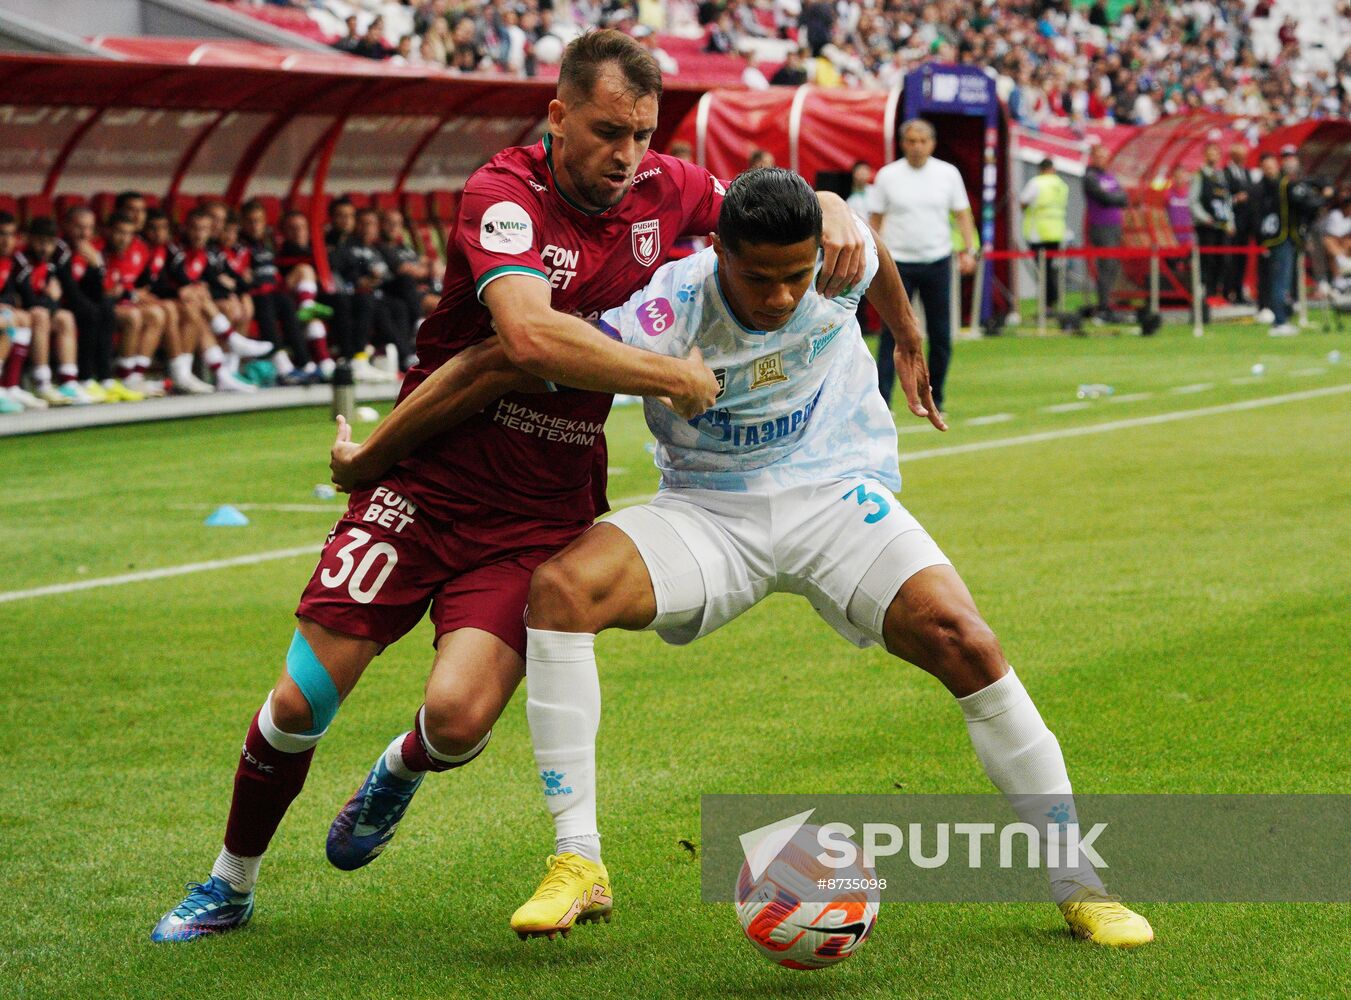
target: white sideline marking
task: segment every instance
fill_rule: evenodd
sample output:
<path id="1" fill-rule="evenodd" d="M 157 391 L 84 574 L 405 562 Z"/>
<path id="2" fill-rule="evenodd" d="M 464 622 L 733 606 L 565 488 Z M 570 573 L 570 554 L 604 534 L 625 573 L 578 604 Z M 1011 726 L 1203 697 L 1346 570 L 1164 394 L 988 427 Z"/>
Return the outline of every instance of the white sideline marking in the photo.
<path id="1" fill-rule="evenodd" d="M 925 450 L 902 455 L 903 462 L 983 451 L 1166 423 L 1206 416 L 1257 409 L 1280 404 L 1351 392 L 1351 382 L 1339 385 L 1201 408 L 1126 419 Z M 9 592 L 0 592 L 0 603 L 166 578 L 195 573 L 316 554 L 322 549 L 318 544 L 241 556 Z M 622 497 L 610 503 L 614 509 L 648 501 L 652 494 Z"/>
<path id="2" fill-rule="evenodd" d="M 1321 375 L 1327 373 L 1327 368 L 1323 367 L 1312 367 L 1292 371 L 1291 375 L 1296 377 L 1313 376 Z"/>
<path id="3" fill-rule="evenodd" d="M 222 559 L 162 568 L 108 577 L 97 578 L 18 591 L 0 592 L 0 603 L 160 579 L 238 566 L 249 565 L 306 555 L 316 554 L 322 549 L 320 545 L 303 546 Z"/>
<path id="4" fill-rule="evenodd" d="M 1139 393 L 1125 394 L 1109 397 L 1109 402 L 1121 403 L 1125 403 L 1146 400 L 1152 398 L 1154 394 L 1151 392 L 1137 392 Z"/>
<path id="5" fill-rule="evenodd" d="M 1079 401 L 1046 406 L 1041 408 L 1042 412 L 1053 413 L 1062 413 L 1078 411 L 1086 409 L 1090 407 L 1091 403 L 1084 401 Z"/>
<path id="6" fill-rule="evenodd" d="M 1188 385 L 1178 386 L 1171 389 L 1170 392 L 1174 394 L 1186 394 L 1197 393 L 1209 390 L 1214 387 L 1214 383 L 1198 383 Z"/>
<path id="7" fill-rule="evenodd" d="M 342 514 L 346 509 L 346 501 L 340 503 L 336 501 L 326 504 L 274 503 L 251 503 L 245 502 L 228 504 L 241 511 L 288 512 L 320 512 Z M 214 510 L 223 504 L 213 503 L 194 503 L 192 504 L 175 504 L 170 507 L 177 510 Z"/>
<path id="8" fill-rule="evenodd" d="M 1233 385 L 1248 385 L 1263 381 L 1265 376 L 1261 375 L 1255 376 L 1244 376 L 1232 378 L 1228 381 Z"/>
<path id="9" fill-rule="evenodd" d="M 1000 413 L 985 416 L 970 418 L 964 422 L 970 426 L 981 426 L 1002 423 L 1011 421 L 1015 419 L 1015 415 L 1010 413 Z"/>
<path id="10" fill-rule="evenodd" d="M 902 462 L 953 455 L 1090 435 L 1131 428 L 1166 423 L 1200 417 L 1262 408 L 1279 404 L 1351 392 L 1351 382 L 1341 385 L 1194 409 L 1105 422 L 1089 425 L 1028 434 L 1012 437 L 932 449 L 900 455 Z"/>

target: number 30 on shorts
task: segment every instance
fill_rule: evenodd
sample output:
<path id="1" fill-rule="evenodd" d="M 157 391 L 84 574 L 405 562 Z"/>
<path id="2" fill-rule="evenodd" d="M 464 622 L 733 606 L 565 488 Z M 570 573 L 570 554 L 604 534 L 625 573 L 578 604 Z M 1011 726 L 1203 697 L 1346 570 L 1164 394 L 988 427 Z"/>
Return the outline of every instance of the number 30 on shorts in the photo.
<path id="1" fill-rule="evenodd" d="M 370 533 L 358 528 L 349 528 L 346 536 L 352 539 L 335 553 L 340 565 L 335 569 L 324 569 L 320 575 L 320 582 L 327 588 L 339 588 L 346 582 L 347 590 L 352 599 L 361 604 L 371 604 L 397 564 L 397 553 L 393 546 L 385 542 L 378 542 L 366 548 L 359 561 L 355 553 L 372 540 Z M 377 563 L 383 558 L 383 563 L 372 579 L 368 580 Z"/>
<path id="2" fill-rule="evenodd" d="M 891 511 L 891 504 L 886 496 L 866 490 L 866 484 L 861 484 L 846 493 L 841 499 L 846 501 L 853 497 L 860 506 L 868 504 L 873 504 L 877 508 L 865 516 L 864 521 L 868 524 L 873 524 L 884 518 Z"/>

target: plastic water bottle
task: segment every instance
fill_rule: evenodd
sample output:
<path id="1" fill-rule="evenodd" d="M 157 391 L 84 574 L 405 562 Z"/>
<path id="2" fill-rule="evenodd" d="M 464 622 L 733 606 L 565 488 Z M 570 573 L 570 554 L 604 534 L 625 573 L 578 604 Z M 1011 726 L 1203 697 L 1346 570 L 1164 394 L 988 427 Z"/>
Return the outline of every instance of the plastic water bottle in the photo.
<path id="1" fill-rule="evenodd" d="M 1107 384 L 1095 383 L 1093 384 L 1079 384 L 1076 394 L 1077 398 L 1081 400 L 1086 399 L 1095 399 L 1112 395 L 1114 391 L 1113 387 Z"/>
<path id="2" fill-rule="evenodd" d="M 344 359 L 337 363 L 332 376 L 332 396 L 331 417 L 335 419 L 339 415 L 343 415 L 350 425 L 353 419 L 355 403 L 355 390 L 353 374 L 349 362 Z"/>

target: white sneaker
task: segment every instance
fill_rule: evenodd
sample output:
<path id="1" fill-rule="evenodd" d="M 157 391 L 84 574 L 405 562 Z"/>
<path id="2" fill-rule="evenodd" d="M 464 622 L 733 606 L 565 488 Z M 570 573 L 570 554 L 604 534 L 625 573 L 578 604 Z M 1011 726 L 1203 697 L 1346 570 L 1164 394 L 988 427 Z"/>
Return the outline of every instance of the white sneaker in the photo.
<path id="1" fill-rule="evenodd" d="M 215 392 L 251 394 L 257 392 L 257 387 L 251 384 L 242 381 L 229 373 L 223 367 L 215 373 Z"/>
<path id="2" fill-rule="evenodd" d="M 1269 331 L 1269 335 L 1275 337 L 1288 337 L 1298 335 L 1299 329 L 1294 325 L 1289 322 L 1273 326 Z"/>
<path id="3" fill-rule="evenodd" d="M 364 358 L 354 358 L 351 363 L 351 368 L 354 379 L 358 382 L 375 383 L 386 383 L 395 381 L 398 377 L 388 372 L 385 372 L 375 368 Z"/>
<path id="4" fill-rule="evenodd" d="M 35 395 L 50 406 L 57 407 L 71 405 L 73 400 L 62 394 L 52 383 L 37 387 Z"/>
<path id="5" fill-rule="evenodd" d="M 29 410 L 35 410 L 46 409 L 50 405 L 48 401 L 40 398 L 18 386 L 4 390 L 10 399 Z"/>
<path id="6" fill-rule="evenodd" d="M 172 384 L 175 394 L 198 395 L 212 394 L 215 390 L 213 386 L 197 377 L 192 372 L 187 372 L 180 378 L 174 380 Z"/>
<path id="7" fill-rule="evenodd" d="M 1256 313 L 1255 318 L 1257 322 L 1265 324 L 1273 324 L 1275 320 L 1274 312 L 1268 308 L 1263 308 Z"/>
<path id="8" fill-rule="evenodd" d="M 139 373 L 134 373 L 123 380 L 123 384 L 128 388 L 140 393 L 148 398 L 160 398 L 166 395 L 165 383 L 161 380 L 147 380 L 144 375 Z"/>
<path id="9" fill-rule="evenodd" d="M 318 363 L 319 370 L 324 380 L 327 381 L 331 379 L 336 367 L 336 361 L 331 358 L 325 358 Z"/>
<path id="10" fill-rule="evenodd" d="M 264 357 L 272 353 L 275 349 L 271 342 L 252 339 L 236 332 L 227 338 L 227 351 L 241 358 L 251 359 Z"/>

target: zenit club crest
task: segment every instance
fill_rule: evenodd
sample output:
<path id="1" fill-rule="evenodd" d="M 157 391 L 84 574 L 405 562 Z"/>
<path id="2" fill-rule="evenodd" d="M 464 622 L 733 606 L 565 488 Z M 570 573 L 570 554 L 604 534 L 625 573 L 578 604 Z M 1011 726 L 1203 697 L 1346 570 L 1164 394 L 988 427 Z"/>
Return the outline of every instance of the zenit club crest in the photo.
<path id="1" fill-rule="evenodd" d="M 727 368 L 717 368 L 712 370 L 719 387 L 715 399 L 720 399 L 725 392 L 726 388 Z"/>
<path id="2" fill-rule="evenodd" d="M 750 386 L 751 390 L 789 380 L 782 370 L 782 352 L 776 352 L 764 357 L 756 359 L 753 363 L 754 378 Z"/>
<path id="3" fill-rule="evenodd" d="M 644 267 L 652 265 L 658 257 L 660 248 L 659 221 L 654 219 L 633 224 L 631 228 L 631 245 L 635 259 Z"/>

